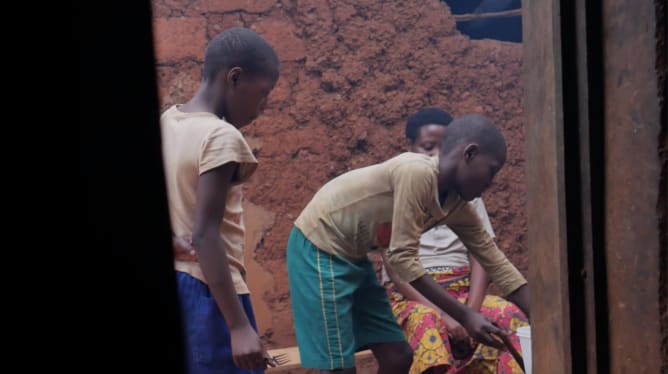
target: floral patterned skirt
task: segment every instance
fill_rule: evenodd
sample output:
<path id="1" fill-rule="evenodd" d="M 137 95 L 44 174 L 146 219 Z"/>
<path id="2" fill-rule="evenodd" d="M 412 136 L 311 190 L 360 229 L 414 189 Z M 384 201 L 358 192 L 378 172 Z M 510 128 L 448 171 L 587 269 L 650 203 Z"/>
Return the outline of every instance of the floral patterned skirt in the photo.
<path id="1" fill-rule="evenodd" d="M 464 357 L 455 358 L 445 324 L 438 313 L 429 307 L 413 301 L 406 300 L 396 289 L 393 283 L 387 283 L 386 286 L 394 314 L 414 352 L 414 360 L 409 374 L 419 374 L 431 370 L 435 373 L 496 373 L 500 374 L 523 373 L 509 352 L 498 350 L 478 343 L 475 349 L 464 353 Z M 483 302 L 480 312 L 508 333 L 516 349 L 521 352 L 519 340 L 516 334 L 517 328 L 528 325 L 528 321 L 523 312 L 514 304 L 498 296 L 486 295 Z M 462 303 L 466 302 L 469 293 L 470 279 L 470 267 L 433 267 L 426 269 L 434 280 Z"/>

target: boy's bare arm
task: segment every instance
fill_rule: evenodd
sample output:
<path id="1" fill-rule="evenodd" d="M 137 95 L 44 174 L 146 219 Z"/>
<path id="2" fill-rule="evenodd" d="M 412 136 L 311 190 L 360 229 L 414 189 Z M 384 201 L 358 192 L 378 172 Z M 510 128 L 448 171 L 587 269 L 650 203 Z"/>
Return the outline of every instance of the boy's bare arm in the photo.
<path id="1" fill-rule="evenodd" d="M 385 252 L 382 249 L 380 252 L 384 268 L 391 280 L 396 285 L 397 289 L 406 299 L 415 301 L 430 308 L 440 315 L 446 325 L 448 333 L 453 336 L 456 340 L 462 340 L 468 338 L 468 333 L 462 325 L 423 295 L 410 284 L 399 278 L 390 265 Z"/>
<path id="2" fill-rule="evenodd" d="M 382 250 L 380 252 L 382 261 L 384 268 L 388 275 L 390 279 L 394 284 L 398 290 L 405 298 L 409 300 L 416 301 L 433 309 L 440 312 L 440 309 L 428 299 L 408 283 L 404 282 L 394 271 L 391 266 L 387 258 L 387 254 Z"/>
<path id="3" fill-rule="evenodd" d="M 224 214 L 228 188 L 238 165 L 234 163 L 229 163 L 213 169 L 202 174 L 199 179 L 196 198 L 196 210 L 192 241 L 203 272 L 211 292 L 226 322 L 230 329 L 233 360 L 236 366 L 242 369 L 252 370 L 266 367 L 262 345 L 257 334 L 252 327 L 239 301 L 231 275 L 225 249 L 220 234 L 220 227 Z"/>
<path id="4" fill-rule="evenodd" d="M 502 350 L 504 345 L 492 337 L 491 334 L 501 334 L 501 331 L 483 316 L 458 301 L 444 290 L 434 281 L 430 275 L 427 274 L 411 282 L 411 285 L 440 308 L 462 324 L 466 329 L 471 337 L 482 343 Z"/>
<path id="5" fill-rule="evenodd" d="M 525 314 L 529 319 L 530 317 L 529 292 L 529 287 L 527 283 L 506 296 L 508 300 L 516 304 Z"/>

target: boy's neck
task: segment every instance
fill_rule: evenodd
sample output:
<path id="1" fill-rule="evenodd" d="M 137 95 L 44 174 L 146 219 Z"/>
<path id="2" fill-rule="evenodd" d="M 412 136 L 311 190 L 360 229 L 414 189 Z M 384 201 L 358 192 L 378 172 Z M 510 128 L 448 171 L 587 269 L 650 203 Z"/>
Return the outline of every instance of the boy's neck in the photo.
<path id="1" fill-rule="evenodd" d="M 223 112 L 216 109 L 216 103 L 221 102 L 217 98 L 213 96 L 207 88 L 207 83 L 202 83 L 198 90 L 192 98 L 185 104 L 180 107 L 180 110 L 187 112 L 205 112 L 212 113 L 220 118 L 224 117 L 220 114 Z M 220 111 L 221 113 L 217 113 Z"/>
<path id="2" fill-rule="evenodd" d="M 447 158 L 440 158 L 439 161 L 438 191 L 439 197 L 439 201 L 442 207 L 448 196 L 449 191 L 453 190 L 455 184 L 456 170 L 455 165 L 449 162 L 448 162 Z"/>

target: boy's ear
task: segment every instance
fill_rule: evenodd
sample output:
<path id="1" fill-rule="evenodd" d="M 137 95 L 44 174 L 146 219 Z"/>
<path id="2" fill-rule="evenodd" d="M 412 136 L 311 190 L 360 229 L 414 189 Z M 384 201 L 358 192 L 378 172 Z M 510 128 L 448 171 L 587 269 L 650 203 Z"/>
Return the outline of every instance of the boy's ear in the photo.
<path id="1" fill-rule="evenodd" d="M 235 86 L 235 87 L 239 84 L 239 80 L 241 76 L 243 70 L 239 67 L 232 67 L 234 68 L 229 69 L 227 73 L 226 79 L 226 83 L 231 86 Z"/>
<path id="2" fill-rule="evenodd" d="M 472 143 L 473 144 L 468 144 L 464 149 L 464 154 L 466 163 L 467 162 L 472 161 L 479 153 L 479 148 L 478 144 Z"/>

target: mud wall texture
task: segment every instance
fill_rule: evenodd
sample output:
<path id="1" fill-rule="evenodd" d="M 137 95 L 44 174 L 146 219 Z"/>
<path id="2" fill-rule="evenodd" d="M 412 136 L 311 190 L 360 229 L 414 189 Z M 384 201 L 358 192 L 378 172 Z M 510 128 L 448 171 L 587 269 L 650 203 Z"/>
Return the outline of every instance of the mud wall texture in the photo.
<path id="1" fill-rule="evenodd" d="M 455 31 L 455 22 L 447 6 L 435 0 L 420 2 L 349 0 L 286 0 L 276 1 L 153 0 L 154 33 L 161 109 L 187 101 L 196 90 L 201 78 L 200 68 L 207 41 L 226 28 L 240 26 L 254 29 L 274 46 L 281 60 L 281 75 L 265 113 L 252 124 L 242 130 L 257 155 L 260 165 L 252 180 L 245 185 L 247 238 L 247 260 L 251 287 L 260 330 L 270 347 L 294 346 L 285 261 L 285 245 L 294 220 L 313 195 L 326 181 L 348 170 L 380 162 L 405 150 L 404 125 L 407 116 L 425 106 L 438 106 L 457 116 L 473 112 L 488 115 L 501 127 L 508 143 L 508 160 L 484 198 L 501 248 L 525 275 L 527 268 L 525 194 L 524 124 L 522 120 L 521 45 L 488 40 L 473 41 Z"/>

